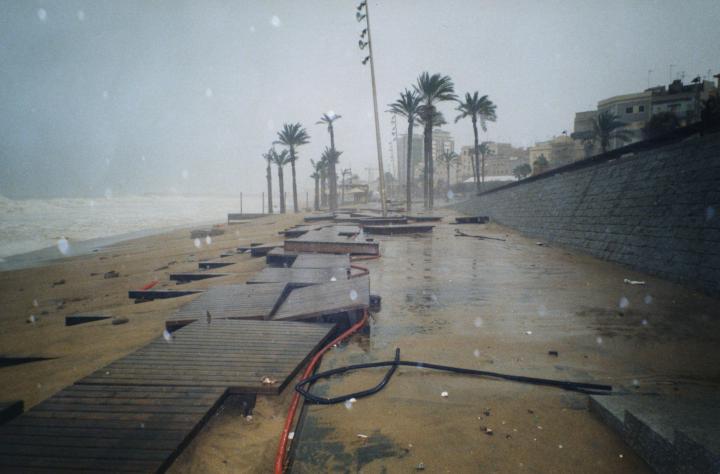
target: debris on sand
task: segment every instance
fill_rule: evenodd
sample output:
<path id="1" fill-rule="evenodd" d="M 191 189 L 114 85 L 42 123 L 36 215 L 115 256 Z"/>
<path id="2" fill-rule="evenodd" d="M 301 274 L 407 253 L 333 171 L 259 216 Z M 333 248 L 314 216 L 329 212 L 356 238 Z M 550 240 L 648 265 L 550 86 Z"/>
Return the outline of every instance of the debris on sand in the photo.
<path id="1" fill-rule="evenodd" d="M 104 279 L 108 279 L 117 278 L 120 276 L 119 272 L 118 272 L 114 270 L 110 270 L 110 271 L 104 273 Z"/>
<path id="2" fill-rule="evenodd" d="M 559 355 L 558 351 L 553 350 L 549 350 L 551 351 L 548 351 L 548 355 L 556 357 L 560 356 Z"/>
<path id="3" fill-rule="evenodd" d="M 114 325 L 120 325 L 125 324 L 129 322 L 129 319 L 125 317 L 115 317 L 111 320 L 111 324 Z"/>
<path id="4" fill-rule="evenodd" d="M 624 281 L 624 283 L 632 285 L 644 285 L 647 283 L 644 281 L 640 281 L 632 280 L 625 278 Z"/>
<path id="5" fill-rule="evenodd" d="M 63 285 L 67 282 L 66 281 L 65 279 L 61 279 L 52 283 L 52 287 Z"/>

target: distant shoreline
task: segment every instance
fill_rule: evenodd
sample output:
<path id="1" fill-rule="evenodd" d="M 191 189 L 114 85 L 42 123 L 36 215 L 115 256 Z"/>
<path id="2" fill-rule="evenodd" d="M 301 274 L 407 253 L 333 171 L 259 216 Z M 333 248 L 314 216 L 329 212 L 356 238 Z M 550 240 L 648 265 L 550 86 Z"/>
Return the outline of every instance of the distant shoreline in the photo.
<path id="1" fill-rule="evenodd" d="M 177 230 L 218 224 L 218 222 L 203 222 L 199 223 L 191 223 L 159 228 L 150 228 L 119 234 L 79 241 L 70 241 L 70 251 L 66 254 L 62 254 L 56 246 L 52 246 L 37 250 L 5 257 L 0 262 L 0 272 L 17 270 L 40 267 L 46 265 L 59 262 L 65 259 L 90 254 L 96 251 L 121 242 L 162 234 Z"/>

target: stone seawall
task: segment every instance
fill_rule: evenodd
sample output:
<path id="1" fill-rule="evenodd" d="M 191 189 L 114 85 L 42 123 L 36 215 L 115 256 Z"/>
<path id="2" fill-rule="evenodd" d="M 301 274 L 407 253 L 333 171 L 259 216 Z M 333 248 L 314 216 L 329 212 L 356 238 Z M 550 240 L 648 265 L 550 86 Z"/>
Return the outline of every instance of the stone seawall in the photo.
<path id="1" fill-rule="evenodd" d="M 598 160 L 589 166 L 558 170 L 552 174 L 491 191 L 454 206 L 459 211 L 466 214 L 487 215 L 496 222 L 514 228 L 527 235 L 581 250 L 600 258 L 617 262 L 699 289 L 714 296 L 720 296 L 720 133 L 705 137 L 693 137 L 679 143 L 623 155 L 611 160 Z"/>

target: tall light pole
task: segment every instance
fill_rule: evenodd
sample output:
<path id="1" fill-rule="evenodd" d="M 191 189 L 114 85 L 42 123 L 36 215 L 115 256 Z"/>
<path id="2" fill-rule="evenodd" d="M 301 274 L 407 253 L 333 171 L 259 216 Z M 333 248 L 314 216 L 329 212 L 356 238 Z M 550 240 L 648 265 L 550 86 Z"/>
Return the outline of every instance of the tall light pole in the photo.
<path id="1" fill-rule="evenodd" d="M 378 159 L 379 183 L 382 215 L 386 217 L 387 211 L 382 154 L 382 149 L 377 101 L 376 84 L 374 66 L 374 59 L 372 47 L 369 13 L 369 7 L 366 0 L 361 2 L 357 9 L 356 18 L 359 22 L 364 19 L 366 23 L 366 28 L 362 33 L 359 45 L 362 50 L 366 45 L 369 50 L 369 54 L 363 61 L 363 65 L 369 60 L 370 64 L 375 126 L 377 155 Z M 367 33 L 367 42 L 365 43 L 362 39 Z M 365 13 L 361 14 L 364 8 Z"/>

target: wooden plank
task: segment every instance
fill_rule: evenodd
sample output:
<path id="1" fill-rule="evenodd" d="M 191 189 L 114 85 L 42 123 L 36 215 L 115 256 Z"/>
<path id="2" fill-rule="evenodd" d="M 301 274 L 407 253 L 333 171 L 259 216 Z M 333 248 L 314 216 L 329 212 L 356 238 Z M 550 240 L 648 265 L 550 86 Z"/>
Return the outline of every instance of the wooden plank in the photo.
<path id="1" fill-rule="evenodd" d="M 424 215 L 408 215 L 406 216 L 410 221 L 417 222 L 441 222 L 443 218 L 442 216 Z"/>
<path id="2" fill-rule="evenodd" d="M 334 325 L 297 323 L 282 321 L 250 321 L 219 319 L 209 323 L 199 321 L 175 332 L 170 342 L 161 337 L 135 352 L 100 369 L 78 382 L 77 385 L 145 385 L 200 386 L 240 388 L 258 393 L 278 393 L 303 362 L 331 335 Z M 262 379 L 267 376 L 277 380 L 277 384 L 267 385 L 262 383 Z M 135 415 L 140 416 L 141 412 L 136 410 Z"/>
<path id="3" fill-rule="evenodd" d="M 249 285 L 245 284 L 216 286 L 211 288 L 199 297 L 179 308 L 177 312 L 166 320 L 166 327 L 173 329 L 197 320 L 206 321 L 208 311 L 212 320 L 219 319 L 267 319 L 279 303 L 287 287 L 287 283 L 274 283 L 263 285 Z"/>
<path id="4" fill-rule="evenodd" d="M 0 471 L 32 471 L 36 469 L 130 472 L 156 472 L 165 470 L 219 405 L 227 392 L 227 388 L 197 387 L 186 389 L 164 386 L 150 386 L 139 392 L 133 386 L 96 386 L 94 390 L 109 395 L 99 403 L 80 403 L 71 395 L 83 390 L 75 386 L 69 387 L 0 428 Z M 156 392 L 165 394 L 174 393 L 178 398 L 189 392 L 204 394 L 202 399 L 195 399 L 192 405 L 169 403 L 166 398 L 159 398 L 149 405 L 133 403 L 135 394 L 151 395 Z M 122 404 L 108 403 L 118 399 Z"/>
<path id="5" fill-rule="evenodd" d="M 369 234 L 395 235 L 400 234 L 406 234 L 427 233 L 432 232 L 434 225 L 414 224 L 406 224 L 404 225 L 367 225 L 363 227 L 364 231 Z"/>
<path id="6" fill-rule="evenodd" d="M 273 314 L 272 319 L 276 321 L 316 318 L 321 316 L 335 314 L 346 311 L 361 310 L 369 306 L 370 292 L 369 278 L 365 276 L 356 278 L 310 286 L 303 288 L 294 289 L 280 306 L 278 310 Z"/>
<path id="7" fill-rule="evenodd" d="M 130 290 L 128 293 L 129 298 L 133 299 L 144 300 L 162 299 L 180 297 L 199 293 L 203 293 L 203 290 Z"/>
<path id="8" fill-rule="evenodd" d="M 326 214 L 315 214 L 308 216 L 307 215 L 304 219 L 305 222 L 316 222 L 326 220 L 331 220 L 334 218 L 334 214 L 330 213 Z"/>
<path id="9" fill-rule="evenodd" d="M 292 265 L 292 268 L 339 268 L 350 269 L 350 256 L 346 254 L 316 254 L 303 253 L 298 255 Z"/>
<path id="10" fill-rule="evenodd" d="M 265 244 L 251 247 L 250 252 L 252 257 L 258 257 L 265 256 L 273 249 L 278 247 L 282 247 L 284 245 L 281 243 L 274 243 L 270 244 Z"/>
<path id="11" fill-rule="evenodd" d="M 222 277 L 232 275 L 229 273 L 223 273 L 201 272 L 190 272 L 186 273 L 173 273 L 169 275 L 169 279 L 173 281 L 181 282 L 188 282 L 202 280 L 211 278 Z"/>
<path id="12" fill-rule="evenodd" d="M 306 285 L 315 284 L 344 279 L 348 279 L 349 268 L 282 268 L 266 267 L 248 280 L 247 284 L 286 283 L 296 285 Z"/>
<path id="13" fill-rule="evenodd" d="M 359 241 L 335 241 L 331 240 L 319 241 L 310 241 L 297 239 L 285 240 L 285 250 L 301 253 L 321 253 L 340 254 L 363 255 L 379 255 L 379 243 L 375 242 Z"/>
<path id="14" fill-rule="evenodd" d="M 489 222 L 489 217 L 485 216 L 461 216 L 455 218 L 455 224 L 470 224 L 474 223 L 479 224 L 484 224 Z"/>
<path id="15" fill-rule="evenodd" d="M 73 314 L 75 315 L 65 316 L 65 326 L 71 326 L 108 319 L 112 318 L 111 316 L 101 315 L 79 314 Z"/>
<path id="16" fill-rule="evenodd" d="M 12 401 L 0 401 L 0 425 L 4 424 L 18 416 L 23 412 L 23 400 L 14 400 Z"/>

